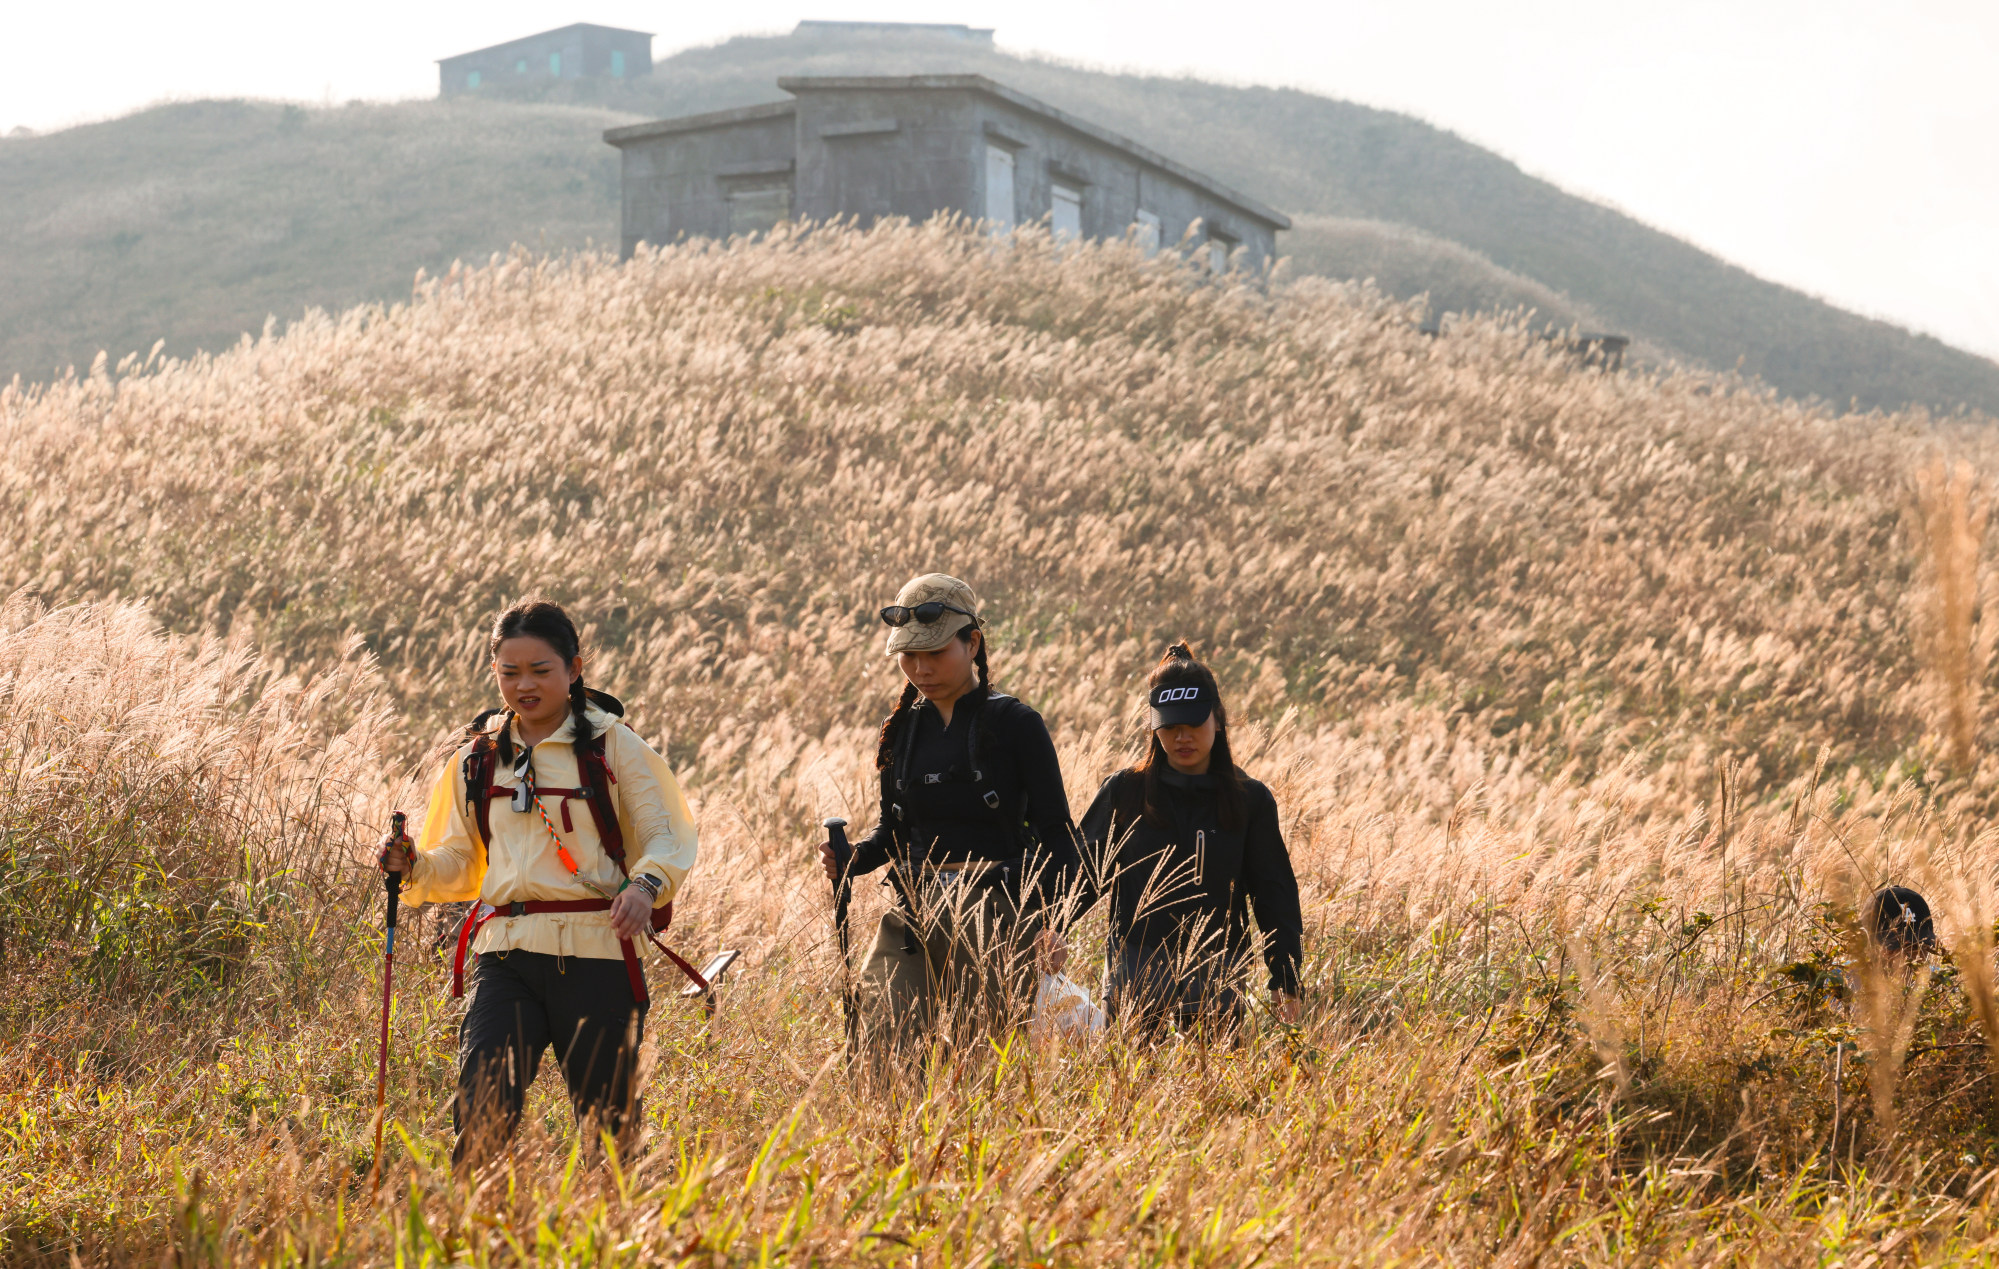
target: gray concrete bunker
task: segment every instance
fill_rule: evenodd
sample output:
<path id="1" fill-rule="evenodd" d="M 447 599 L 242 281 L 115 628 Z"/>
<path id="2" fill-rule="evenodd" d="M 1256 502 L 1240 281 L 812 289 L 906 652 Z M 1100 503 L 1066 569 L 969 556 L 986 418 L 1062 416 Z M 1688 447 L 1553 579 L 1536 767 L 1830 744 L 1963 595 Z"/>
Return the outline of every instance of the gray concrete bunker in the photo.
<path id="1" fill-rule="evenodd" d="M 1275 257 L 1275 232 L 1291 227 L 1284 214 L 1132 141 L 977 74 L 900 77 L 800 77 L 777 81 L 794 100 L 611 129 L 603 136 L 622 153 L 622 253 L 628 257 L 638 245 L 763 232 L 786 220 L 852 219 L 864 226 L 886 216 L 922 222 L 940 213 L 960 213 L 1001 230 L 1045 220 L 1057 236 L 1099 239 L 1132 235 L 1151 250 L 1182 245 L 1216 268 L 1263 270 Z"/>
<path id="2" fill-rule="evenodd" d="M 446 97 L 513 85 L 601 76 L 621 80 L 647 75 L 652 70 L 651 33 L 579 23 L 439 60 L 440 96 Z"/>

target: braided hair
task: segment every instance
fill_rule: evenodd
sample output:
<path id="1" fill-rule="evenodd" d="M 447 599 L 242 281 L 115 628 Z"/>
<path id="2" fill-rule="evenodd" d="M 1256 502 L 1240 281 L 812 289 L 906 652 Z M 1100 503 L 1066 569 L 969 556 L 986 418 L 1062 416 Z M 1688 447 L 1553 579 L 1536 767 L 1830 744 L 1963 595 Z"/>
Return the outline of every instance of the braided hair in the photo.
<path id="1" fill-rule="evenodd" d="M 876 759 L 877 770 L 886 771 L 894 764 L 894 748 L 902 726 L 916 703 L 919 693 L 914 683 L 906 682 L 895 707 L 883 724 L 879 737 Z M 978 676 L 978 687 L 983 690 L 991 688 L 987 653 L 988 640 L 982 634 L 973 657 Z M 960 629 L 954 637 L 969 645 L 973 631 L 983 631 L 983 623 L 975 618 L 972 623 Z"/>
<path id="2" fill-rule="evenodd" d="M 573 621 L 561 606 L 541 596 L 529 596 L 514 602 L 496 616 L 490 629 L 487 650 L 489 659 L 497 659 L 501 645 L 509 638 L 529 636 L 547 643 L 566 664 L 573 664 L 581 654 L 580 639 Z M 569 685 L 569 698 L 577 747 L 583 748 L 602 739 L 593 731 L 586 712 L 591 699 L 580 670 Z M 503 714 L 495 739 L 502 763 L 513 762 L 512 710 L 503 711 L 489 710 L 480 714 L 468 728 L 467 735 L 475 737 L 485 734 L 485 724 L 496 714 Z"/>
<path id="3" fill-rule="evenodd" d="M 987 639 L 982 635 L 974 655 L 974 663 L 978 673 L 979 689 L 986 690 L 990 688 L 987 654 Z M 976 625 L 959 631 L 959 637 L 969 643 L 969 632 L 975 628 L 984 629 Z"/>
<path id="4" fill-rule="evenodd" d="M 1148 701 L 1158 689 L 1171 686 L 1200 686 L 1213 693 L 1216 730 L 1208 770 L 1216 779 L 1217 804 L 1222 827 L 1238 832 L 1247 822 L 1245 777 L 1233 760 L 1229 743 L 1227 710 L 1222 702 L 1218 681 L 1211 668 L 1197 657 L 1191 644 L 1183 640 L 1170 646 L 1152 671 L 1148 684 Z M 1167 827 L 1167 819 L 1162 810 L 1161 773 L 1172 768 L 1155 731 L 1146 730 L 1148 753 L 1135 771 L 1143 777 L 1143 816 L 1156 826 Z"/>

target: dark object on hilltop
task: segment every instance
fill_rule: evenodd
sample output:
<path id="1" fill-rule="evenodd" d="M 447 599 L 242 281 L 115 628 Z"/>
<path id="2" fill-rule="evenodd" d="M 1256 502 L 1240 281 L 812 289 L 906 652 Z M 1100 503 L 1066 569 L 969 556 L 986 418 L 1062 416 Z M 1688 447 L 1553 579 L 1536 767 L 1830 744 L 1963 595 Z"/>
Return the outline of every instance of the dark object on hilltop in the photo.
<path id="1" fill-rule="evenodd" d="M 1572 334 L 1549 332 L 1542 338 L 1557 344 L 1574 357 L 1580 365 L 1615 372 L 1621 370 L 1625 352 L 1631 341 L 1627 336 L 1604 333 L 1588 333 Z"/>
<path id="2" fill-rule="evenodd" d="M 618 80 L 647 75 L 652 70 L 651 33 L 579 23 L 439 60 L 440 97 L 500 87 L 509 87 L 567 79 L 606 77 Z"/>
<path id="3" fill-rule="evenodd" d="M 863 227 L 889 216 L 922 223 L 942 212 L 986 221 L 997 232 L 1044 221 L 1057 238 L 1117 239 L 1130 235 L 1150 252 L 1175 248 L 1198 254 L 1217 274 L 1236 267 L 1258 274 L 1275 258 L 1275 233 L 1292 225 L 1284 214 L 1118 134 L 977 74 L 944 74 L 895 77 L 782 77 L 776 83 L 795 100 L 609 129 L 604 140 L 622 150 L 623 256 L 642 243 L 663 245 L 696 237 L 720 239 L 769 231 L 782 221 L 851 219 Z"/>
<path id="4" fill-rule="evenodd" d="M 1921 894 L 1907 887 L 1893 886 L 1877 891 L 1868 901 L 1864 918 L 1866 931 L 1884 951 L 1892 955 L 1920 955 L 1934 952 L 1938 948 L 1930 907 Z"/>

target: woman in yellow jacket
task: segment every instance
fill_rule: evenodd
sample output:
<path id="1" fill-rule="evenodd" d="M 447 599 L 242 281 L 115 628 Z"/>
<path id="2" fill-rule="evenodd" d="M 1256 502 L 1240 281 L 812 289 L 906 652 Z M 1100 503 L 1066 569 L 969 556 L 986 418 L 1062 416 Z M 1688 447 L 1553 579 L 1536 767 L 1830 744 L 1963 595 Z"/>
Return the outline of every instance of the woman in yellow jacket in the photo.
<path id="1" fill-rule="evenodd" d="M 528 598 L 497 616 L 488 639 L 493 672 L 506 708 L 492 726 L 483 714 L 437 779 L 415 852 L 392 840 L 384 843 L 379 864 L 386 871 L 405 871 L 405 903 L 478 900 L 460 936 L 460 955 L 475 953 L 474 992 L 461 1028 L 454 1161 L 479 1161 L 511 1138 L 544 1052 L 553 1045 L 579 1121 L 618 1134 L 638 1119 L 633 1075 L 647 993 L 635 943 L 649 939 L 654 911 L 667 906 L 696 860 L 696 834 L 685 800 L 666 762 L 617 717 L 623 708 L 602 692 L 585 692 L 576 626 L 556 603 Z"/>

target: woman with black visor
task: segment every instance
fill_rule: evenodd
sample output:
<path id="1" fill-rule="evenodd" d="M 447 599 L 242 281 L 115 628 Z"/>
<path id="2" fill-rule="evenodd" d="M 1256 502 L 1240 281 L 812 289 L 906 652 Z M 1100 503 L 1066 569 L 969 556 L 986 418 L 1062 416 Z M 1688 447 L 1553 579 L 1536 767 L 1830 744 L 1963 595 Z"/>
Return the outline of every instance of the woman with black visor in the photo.
<path id="1" fill-rule="evenodd" d="M 1026 704 L 990 689 L 985 633 L 973 591 L 961 580 L 933 572 L 910 581 L 881 615 L 889 630 L 886 654 L 897 658 L 908 683 L 882 729 L 876 756 L 882 807 L 878 827 L 854 844 L 849 873 L 863 876 L 887 865 L 896 903 L 883 920 L 857 986 L 857 1038 L 866 1052 L 914 1057 L 935 1041 L 963 1045 L 1023 1024 L 1032 998 L 1037 958 L 1055 968 L 1066 955 L 1054 927 L 1060 896 L 1080 871 L 1074 832 L 1054 744 L 1041 717 Z M 830 843 L 820 847 L 825 874 L 838 885 L 841 869 Z"/>
<path id="2" fill-rule="evenodd" d="M 1298 889 L 1271 792 L 1235 766 L 1229 745 L 1227 716 L 1214 674 L 1184 643 L 1171 646 L 1151 675 L 1148 691 L 1150 733 L 1145 761 L 1107 779 L 1083 819 L 1080 829 L 1109 900 L 1108 994 L 1113 1013 L 1145 1032 L 1202 1026 L 1231 1031 L 1242 1017 L 1241 978 L 1251 954 L 1250 912 L 1263 934 L 1273 1014 L 1288 1024 L 1298 1018 L 1302 920 Z"/>

